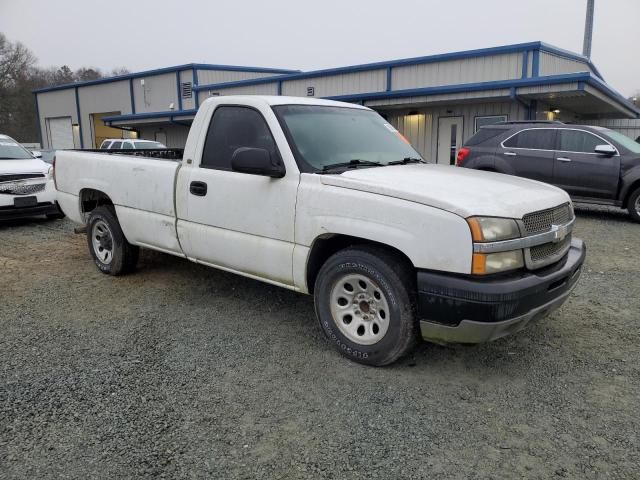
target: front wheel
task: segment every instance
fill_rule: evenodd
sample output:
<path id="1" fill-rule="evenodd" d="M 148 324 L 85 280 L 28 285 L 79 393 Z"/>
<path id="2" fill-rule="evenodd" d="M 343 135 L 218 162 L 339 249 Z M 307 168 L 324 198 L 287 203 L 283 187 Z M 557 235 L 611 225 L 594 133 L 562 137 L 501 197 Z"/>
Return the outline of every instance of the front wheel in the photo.
<path id="1" fill-rule="evenodd" d="M 91 212 L 88 223 L 87 233 L 88 247 L 96 265 L 101 272 L 117 276 L 132 271 L 136 265 L 139 253 L 139 248 L 130 244 L 125 238 L 114 211 L 111 207 L 101 206 Z"/>
<path id="2" fill-rule="evenodd" d="M 640 222 L 640 187 L 639 187 L 630 195 L 628 203 L 628 211 L 632 219 L 637 222 Z"/>
<path id="3" fill-rule="evenodd" d="M 360 363 L 377 366 L 383 366 L 394 362 L 410 351 L 417 339 L 417 325 L 412 308 L 413 270 L 383 248 L 362 246 L 342 250 L 328 259 L 319 272 L 314 292 L 316 314 L 323 331 L 340 353 Z"/>

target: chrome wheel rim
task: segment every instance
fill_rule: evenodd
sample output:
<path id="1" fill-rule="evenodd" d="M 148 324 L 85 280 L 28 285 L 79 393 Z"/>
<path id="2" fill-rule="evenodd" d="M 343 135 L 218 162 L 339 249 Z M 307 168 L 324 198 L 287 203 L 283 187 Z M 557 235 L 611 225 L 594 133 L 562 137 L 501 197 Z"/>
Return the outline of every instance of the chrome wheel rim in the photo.
<path id="1" fill-rule="evenodd" d="M 381 288 L 368 277 L 358 274 L 349 274 L 341 277 L 333 286 L 330 295 L 331 312 L 334 322 L 342 334 L 353 342 L 362 345 L 371 345 L 380 341 L 388 331 L 390 313 L 387 300 Z"/>
<path id="2" fill-rule="evenodd" d="M 113 240 L 111 231 L 108 225 L 103 220 L 97 220 L 92 227 L 92 243 L 94 252 L 96 256 L 100 261 L 102 263 L 106 265 L 110 264 L 113 258 Z"/>

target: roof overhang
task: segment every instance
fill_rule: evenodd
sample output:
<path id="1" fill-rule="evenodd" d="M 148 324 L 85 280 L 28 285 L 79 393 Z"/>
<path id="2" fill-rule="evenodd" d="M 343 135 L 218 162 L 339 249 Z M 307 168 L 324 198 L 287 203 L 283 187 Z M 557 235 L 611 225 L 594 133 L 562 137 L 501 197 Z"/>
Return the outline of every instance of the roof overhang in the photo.
<path id="1" fill-rule="evenodd" d="M 111 116 L 102 118 L 103 123 L 107 126 L 118 128 L 122 128 L 127 127 L 134 128 L 138 126 L 157 126 L 171 124 L 188 126 L 195 116 L 197 110 L 191 108 L 190 110 L 155 112 L 134 114 L 127 114 Z"/>

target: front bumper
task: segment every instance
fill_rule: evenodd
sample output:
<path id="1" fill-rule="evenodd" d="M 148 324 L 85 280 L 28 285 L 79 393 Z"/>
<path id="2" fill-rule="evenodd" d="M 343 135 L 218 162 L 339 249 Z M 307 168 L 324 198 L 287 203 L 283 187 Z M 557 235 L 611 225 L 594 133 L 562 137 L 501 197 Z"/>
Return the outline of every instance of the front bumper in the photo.
<path id="1" fill-rule="evenodd" d="M 12 206 L 6 206 L 0 207 L 0 220 L 14 219 L 42 215 L 59 213 L 59 209 L 56 203 L 46 202 L 38 203 L 35 206 L 19 208 Z"/>
<path id="2" fill-rule="evenodd" d="M 531 272 L 521 272 L 510 275 L 491 278 L 479 278 L 468 276 L 456 276 L 420 270 L 417 275 L 418 297 L 417 307 L 422 338 L 437 343 L 480 343 L 490 341 L 516 332 L 546 315 L 563 304 L 577 283 L 586 253 L 586 248 L 582 240 L 573 239 L 568 253 L 562 260 L 553 265 Z"/>
<path id="3" fill-rule="evenodd" d="M 31 195 L 13 195 L 4 193 L 0 194 L 0 220 L 22 218 L 40 215 L 53 214 L 61 212 L 56 202 L 56 193 L 53 182 L 50 178 L 45 180 L 45 186 L 43 190 Z M 28 206 L 16 206 L 16 199 L 24 198 L 27 197 L 35 197 L 35 204 Z M 43 179 L 39 179 L 31 183 L 40 183 Z"/>

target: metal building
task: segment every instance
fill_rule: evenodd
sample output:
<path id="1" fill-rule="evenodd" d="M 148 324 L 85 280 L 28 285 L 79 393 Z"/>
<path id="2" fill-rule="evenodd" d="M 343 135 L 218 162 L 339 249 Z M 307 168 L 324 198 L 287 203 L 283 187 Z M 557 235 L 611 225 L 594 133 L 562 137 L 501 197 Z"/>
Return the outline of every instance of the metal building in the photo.
<path id="1" fill-rule="evenodd" d="M 586 57 L 540 42 L 532 42 L 491 48 L 306 72 L 256 68 L 191 64 L 88 82 L 37 90 L 36 94 L 43 144 L 49 148 L 96 147 L 104 136 L 132 135 L 162 141 L 169 146 L 180 147 L 184 145 L 189 125 L 200 103 L 210 96 L 240 94 L 261 94 L 323 97 L 362 104 L 378 110 L 407 137 L 427 160 L 450 164 L 462 143 L 482 125 L 505 120 L 548 119 L 587 123 L 610 122 L 614 119 L 636 119 L 640 111 L 606 83 L 597 69 Z"/>

